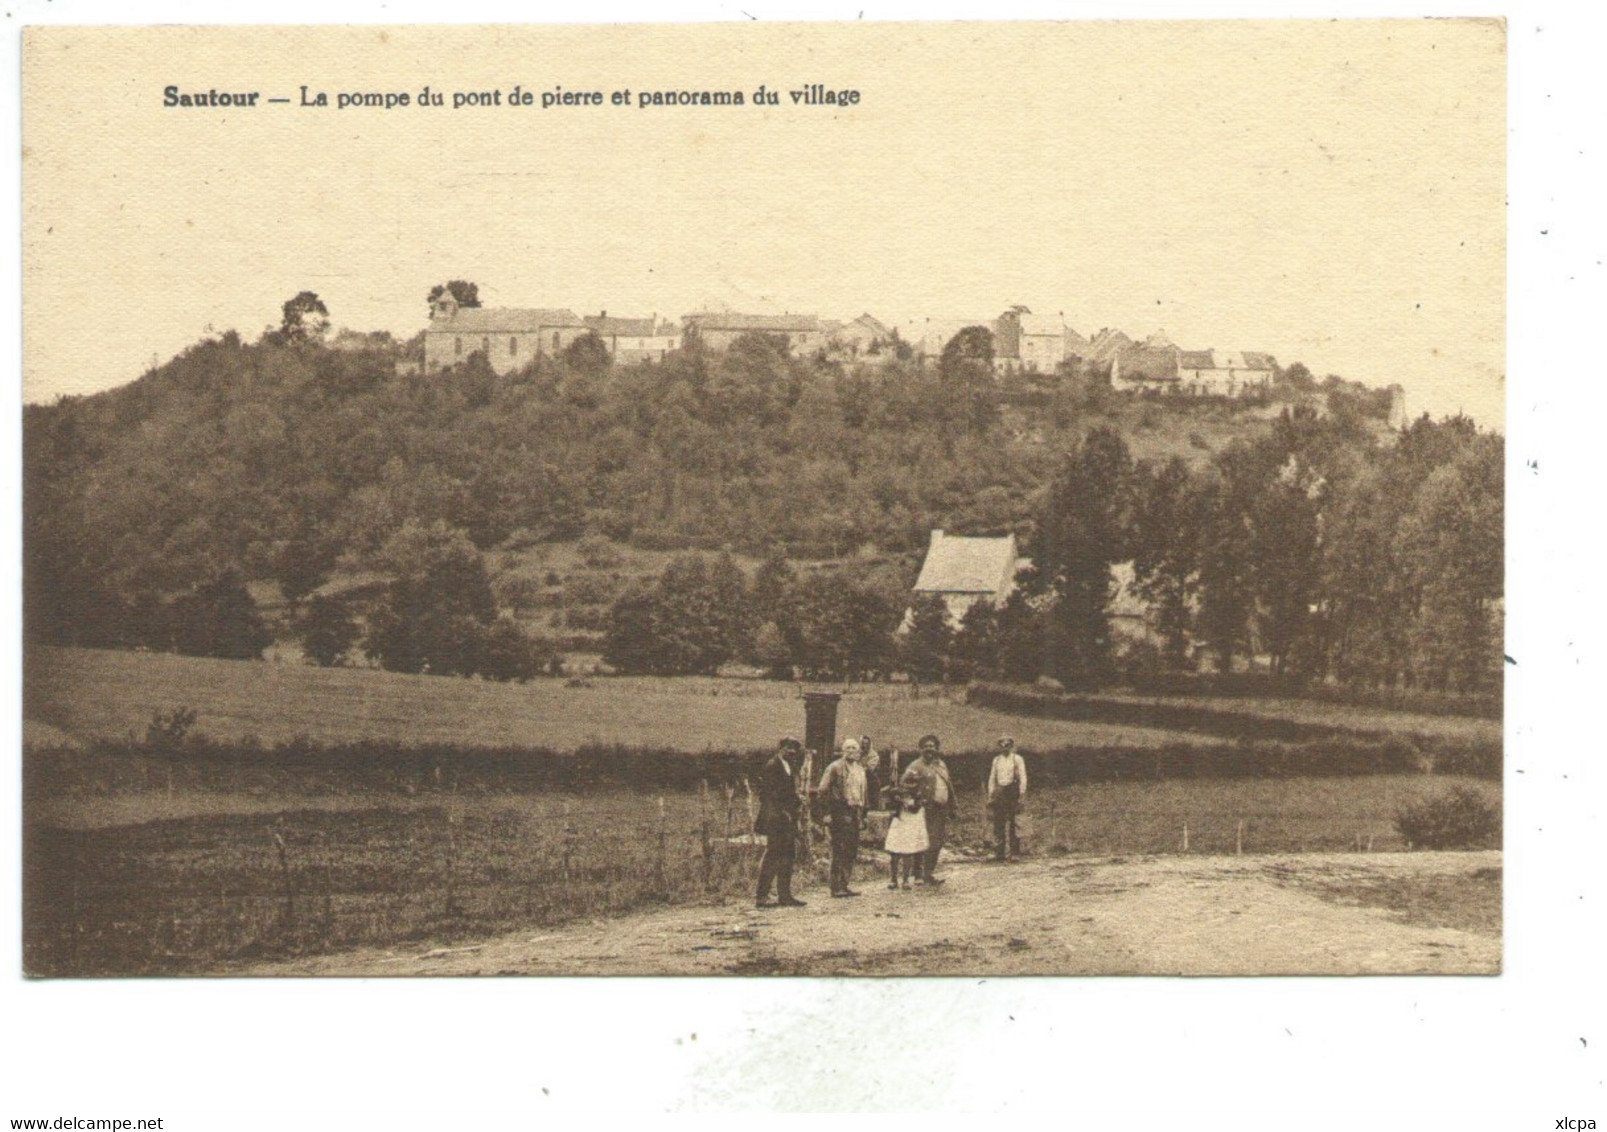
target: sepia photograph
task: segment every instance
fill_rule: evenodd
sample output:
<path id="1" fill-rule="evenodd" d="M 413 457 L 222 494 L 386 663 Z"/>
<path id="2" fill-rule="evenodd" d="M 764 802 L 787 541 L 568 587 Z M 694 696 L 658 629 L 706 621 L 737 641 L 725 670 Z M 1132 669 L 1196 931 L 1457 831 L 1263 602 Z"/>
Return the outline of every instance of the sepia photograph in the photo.
<path id="1" fill-rule="evenodd" d="M 225 976 L 1496 976 L 1503 970 L 1507 26 L 1501 19 L 312 27 L 28 27 L 22 34 L 22 974 L 34 980 Z"/>

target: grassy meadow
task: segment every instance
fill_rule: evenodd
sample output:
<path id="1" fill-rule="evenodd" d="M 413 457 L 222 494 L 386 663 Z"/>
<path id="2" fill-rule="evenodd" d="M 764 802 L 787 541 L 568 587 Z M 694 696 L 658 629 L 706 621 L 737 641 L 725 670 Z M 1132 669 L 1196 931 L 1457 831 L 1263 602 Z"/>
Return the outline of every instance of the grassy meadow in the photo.
<path id="1" fill-rule="evenodd" d="M 81 739 L 142 735 L 153 713 L 186 706 L 199 714 L 195 730 L 221 742 L 253 737 L 268 743 L 307 736 L 323 741 L 382 740 L 486 747 L 522 746 L 570 752 L 588 744 L 669 747 L 691 751 L 769 747 L 784 733 L 803 734 L 800 685 L 760 680 L 596 677 L 578 683 L 552 678 L 517 684 L 391 673 L 375 669 L 322 669 L 298 664 L 215 660 L 166 654 L 44 647 L 30 651 L 25 668 L 25 716 Z M 1157 746 L 1176 737 L 1162 730 L 1111 724 L 1019 718 L 970 706 L 923 688 L 918 700 L 909 684 L 856 685 L 840 704 L 838 735 L 866 734 L 909 751 L 926 731 L 939 733 L 949 750 L 989 749 L 1002 731 L 1010 731 L 1027 750 L 1110 745 Z"/>

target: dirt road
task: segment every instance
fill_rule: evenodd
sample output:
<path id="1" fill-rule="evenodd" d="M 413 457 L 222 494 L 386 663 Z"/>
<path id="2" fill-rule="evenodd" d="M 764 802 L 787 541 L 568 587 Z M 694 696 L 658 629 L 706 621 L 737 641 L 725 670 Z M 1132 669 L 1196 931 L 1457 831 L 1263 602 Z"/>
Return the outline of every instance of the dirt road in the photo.
<path id="1" fill-rule="evenodd" d="M 474 944 L 409 946 L 254 965 L 237 974 L 350 976 L 647 974 L 920 975 L 1011 975 L 1494 974 L 1500 972 L 1500 852 L 1061 859 L 1004 864 L 956 862 L 945 867 L 949 882 L 937 889 L 893 892 L 862 867 L 858 899 L 830 899 L 823 891 L 806 891 L 807 908 L 763 910 L 729 904 L 679 907 L 545 931 L 527 931 Z"/>

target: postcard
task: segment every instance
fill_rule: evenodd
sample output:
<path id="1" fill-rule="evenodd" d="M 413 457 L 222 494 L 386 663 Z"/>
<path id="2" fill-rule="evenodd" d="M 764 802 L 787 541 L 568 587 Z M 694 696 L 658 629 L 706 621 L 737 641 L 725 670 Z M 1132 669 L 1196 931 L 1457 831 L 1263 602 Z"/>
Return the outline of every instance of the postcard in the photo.
<path id="1" fill-rule="evenodd" d="M 23 41 L 24 477 L 24 971 L 31 976 L 831 975 L 836 976 L 1496 974 L 1501 970 L 1506 26 L 1498 20 L 1154 23 L 28 28 Z"/>

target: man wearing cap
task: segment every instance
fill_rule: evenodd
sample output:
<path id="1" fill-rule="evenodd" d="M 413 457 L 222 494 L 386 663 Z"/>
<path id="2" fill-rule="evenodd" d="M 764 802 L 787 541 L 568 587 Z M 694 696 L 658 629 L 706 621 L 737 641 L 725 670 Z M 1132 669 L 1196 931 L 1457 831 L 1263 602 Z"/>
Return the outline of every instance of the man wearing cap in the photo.
<path id="1" fill-rule="evenodd" d="M 1002 735 L 998 741 L 999 751 L 993 761 L 987 784 L 987 804 L 992 816 L 994 831 L 994 855 L 996 860 L 1019 856 L 1020 848 L 1016 817 L 1026 796 L 1027 782 L 1026 768 L 1021 755 L 1016 751 L 1013 737 Z"/>
<path id="2" fill-rule="evenodd" d="M 760 805 L 754 831 L 766 837 L 766 844 L 760 865 L 756 904 L 760 907 L 799 907 L 805 904 L 793 896 L 791 888 L 796 846 L 797 824 L 801 807 L 796 776 L 796 763 L 801 760 L 802 744 L 789 736 L 781 740 L 776 752 L 766 763 L 761 775 L 759 791 Z M 773 882 L 777 892 L 777 905 L 770 905 L 769 894 Z"/>
<path id="3" fill-rule="evenodd" d="M 902 785 L 919 800 L 926 823 L 929 845 L 922 863 L 920 882 L 930 885 L 943 884 L 942 879 L 933 876 L 945 838 L 948 816 L 953 803 L 954 789 L 948 768 L 939 755 L 940 742 L 936 735 L 928 734 L 920 739 L 918 746 L 920 754 L 911 764 L 902 777 Z"/>
<path id="4" fill-rule="evenodd" d="M 853 738 L 842 744 L 842 755 L 825 769 L 818 788 L 830 827 L 830 881 L 831 895 L 837 898 L 859 896 L 849 886 L 852 868 L 856 858 L 867 801 L 867 776 L 861 760 L 861 744 Z"/>

